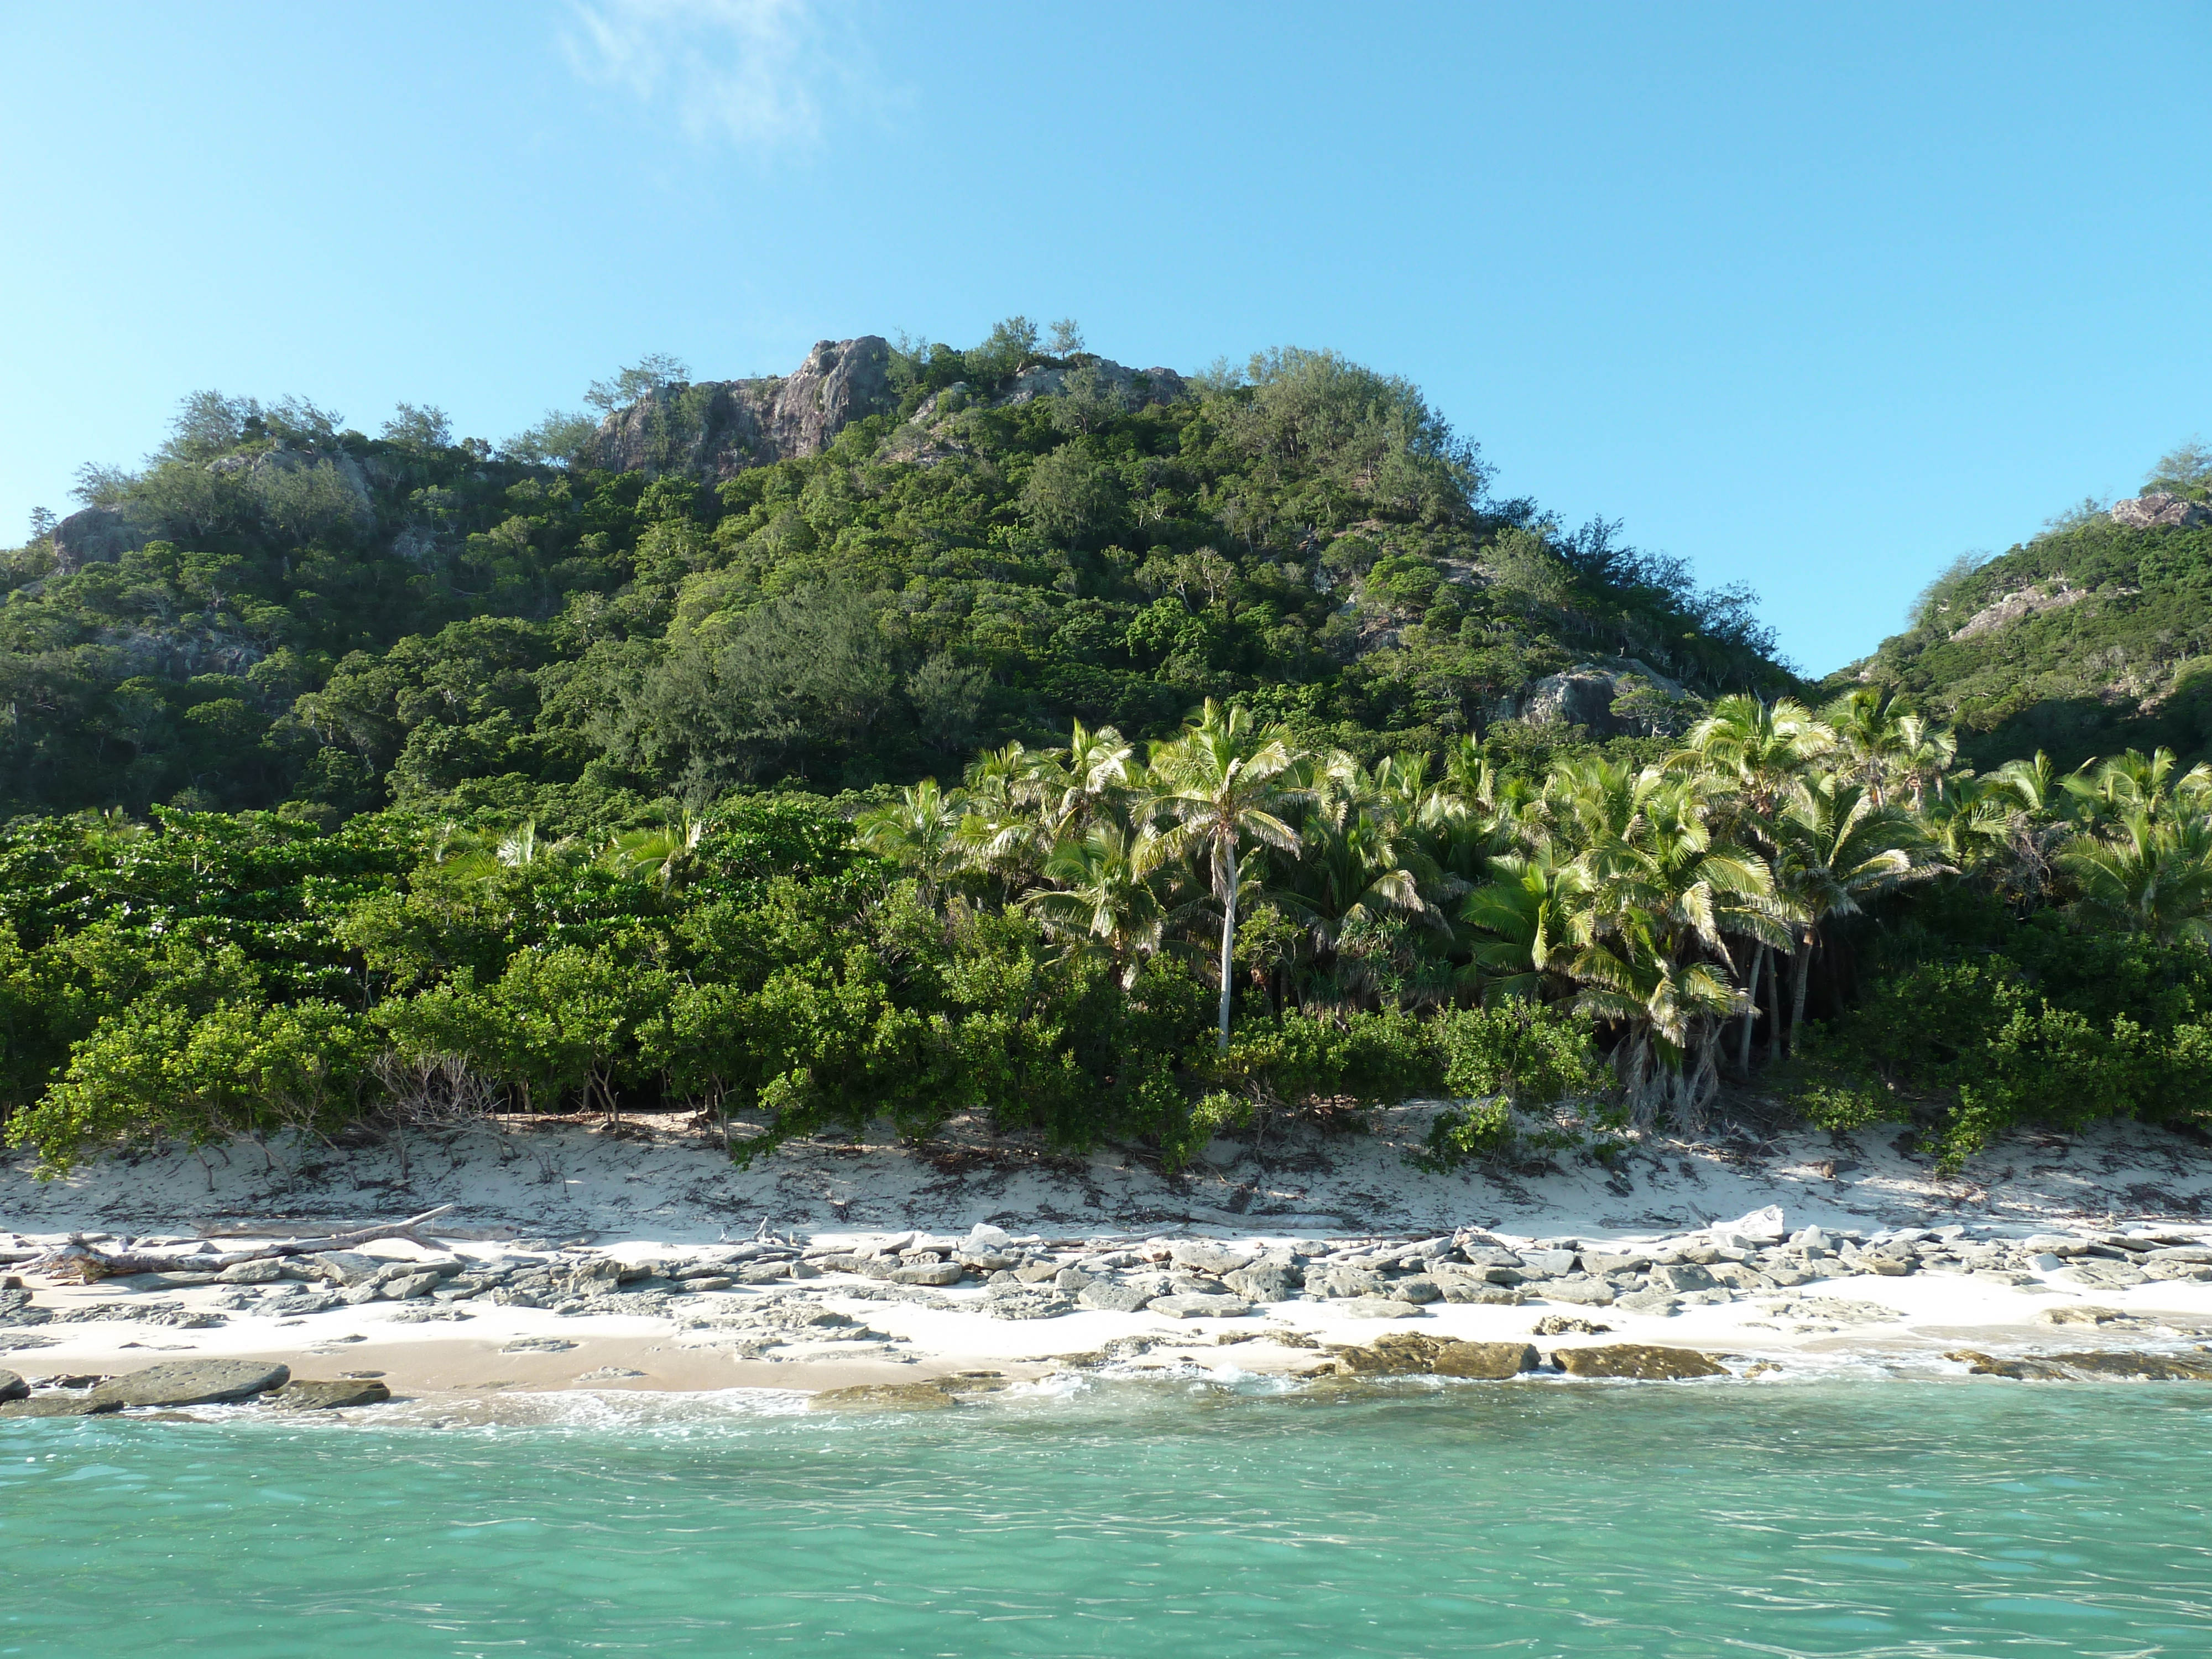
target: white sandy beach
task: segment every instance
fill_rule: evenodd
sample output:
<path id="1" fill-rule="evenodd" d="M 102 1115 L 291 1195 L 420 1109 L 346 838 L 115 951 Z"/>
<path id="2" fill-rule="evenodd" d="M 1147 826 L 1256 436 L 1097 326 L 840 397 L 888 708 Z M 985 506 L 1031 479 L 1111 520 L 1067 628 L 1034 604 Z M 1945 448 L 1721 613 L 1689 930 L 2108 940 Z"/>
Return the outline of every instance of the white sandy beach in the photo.
<path id="1" fill-rule="evenodd" d="M 1216 1145 L 1192 1175 L 1172 1179 L 1125 1155 L 1054 1160 L 988 1141 L 789 1147 L 741 1170 L 679 1124 L 550 1124 L 412 1146 L 404 1182 L 392 1148 L 171 1152 L 92 1165 L 47 1184 L 21 1166 L 0 1171 L 0 1249 L 16 1258 L 70 1236 L 210 1240 L 224 1250 L 454 1205 L 434 1226 L 434 1246 L 386 1240 L 367 1254 L 464 1275 L 619 1263 L 633 1282 L 596 1296 L 377 1298 L 297 1310 L 330 1291 L 312 1285 L 26 1279 L 31 1324 L 0 1323 L 0 1365 L 33 1381 L 115 1375 L 167 1358 L 281 1360 L 300 1378 L 375 1372 L 399 1398 L 467 1415 L 489 1400 L 553 1390 L 823 1390 L 994 1372 L 975 1389 L 1077 1369 L 1105 1374 L 1299 1377 L 1333 1369 L 1329 1350 L 1393 1332 L 1559 1349 L 1650 1343 L 1723 1355 L 1730 1370 L 1784 1377 L 1846 1370 L 1965 1373 L 1946 1353 L 2152 1349 L 2193 1353 L 2212 1330 L 2212 1279 L 2084 1273 L 2212 1242 L 2212 1154 L 2197 1143 L 2130 1127 L 1997 1148 L 1966 1179 L 1946 1179 L 1885 1137 L 1808 1134 L 1759 1145 L 1647 1141 L 1609 1170 L 1572 1160 L 1516 1175 L 1425 1173 L 1406 1162 L 1427 1120 L 1419 1106 L 1381 1115 L 1375 1134 Z M 1441 1279 L 1473 1273 L 1463 1249 L 1583 1251 L 1577 1262 L 1643 1262 L 1592 1302 L 1586 1268 L 1516 1284 L 1519 1303 L 1289 1294 L 1215 1317 L 1069 1306 L 1085 1273 L 1166 1288 L 1196 1239 L 1249 1261 L 1366 1265 L 1424 1239 Z M 1651 1301 L 1651 1262 L 1714 1261 L 1709 1224 L 1772 1207 L 1828 1276 Z M 1000 1259 L 1076 1277 L 1023 1287 L 979 1268 L 945 1285 L 897 1285 L 838 1270 L 844 1253 L 899 1244 L 954 1256 L 974 1228 Z M 763 1231 L 808 1277 L 718 1284 Z M 1864 1272 L 1859 1253 L 1887 1239 L 1922 1242 L 1918 1270 Z M 2024 1255 L 2031 1236 L 2072 1237 L 2085 1254 Z M 1043 1302 L 1049 1316 L 993 1316 L 1018 1302 Z M 1174 1289 L 1220 1291 L 1212 1279 L 1186 1278 Z"/>

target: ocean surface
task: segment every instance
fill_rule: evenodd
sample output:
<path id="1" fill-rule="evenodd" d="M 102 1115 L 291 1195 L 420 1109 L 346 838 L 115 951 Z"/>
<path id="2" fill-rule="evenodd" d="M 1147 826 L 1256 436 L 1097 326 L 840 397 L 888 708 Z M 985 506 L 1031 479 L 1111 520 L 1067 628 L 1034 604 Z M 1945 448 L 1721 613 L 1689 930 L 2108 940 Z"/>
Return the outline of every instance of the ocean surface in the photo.
<path id="1" fill-rule="evenodd" d="M 2089 1656 L 2212 1655 L 2212 1389 L 1893 1381 L 1726 1385 L 1464 1385 L 1332 1395 L 1227 1392 L 1186 1383 L 1098 1383 L 926 1415 L 831 1417 L 776 1395 L 538 1397 L 544 1421 L 378 1426 L 234 1415 L 204 1423 L 83 1419 L 0 1424 L 0 1655 L 56 1656 Z"/>

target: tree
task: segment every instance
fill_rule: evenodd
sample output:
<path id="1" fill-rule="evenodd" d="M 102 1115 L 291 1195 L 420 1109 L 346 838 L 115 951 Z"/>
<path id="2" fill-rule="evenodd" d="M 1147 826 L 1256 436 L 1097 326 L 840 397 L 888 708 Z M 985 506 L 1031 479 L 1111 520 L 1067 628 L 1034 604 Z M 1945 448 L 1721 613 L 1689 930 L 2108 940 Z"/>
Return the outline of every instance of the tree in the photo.
<path id="1" fill-rule="evenodd" d="M 1081 329 L 1074 318 L 1064 318 L 1051 324 L 1048 349 L 1054 356 L 1066 357 L 1082 350 L 1085 343 Z"/>
<path id="2" fill-rule="evenodd" d="M 2212 821 L 2201 816 L 2160 815 L 2136 807 L 2099 833 L 2077 836 L 2063 848 L 2057 861 L 2081 889 L 2076 912 L 2101 925 L 2146 933 L 2163 943 L 2181 941 L 2212 947 Z"/>
<path id="3" fill-rule="evenodd" d="M 1286 730 L 1279 725 L 1255 729 L 1249 709 L 1240 704 L 1225 709 L 1210 698 L 1176 739 L 1155 746 L 1151 759 L 1154 803 L 1175 828 L 1170 832 L 1177 848 L 1187 847 L 1206 859 L 1214 897 L 1222 908 L 1217 1045 L 1224 1054 L 1229 1047 L 1241 848 L 1247 840 L 1293 856 L 1302 845 L 1298 833 L 1277 816 L 1302 793 L 1285 779 L 1296 759 Z"/>
<path id="4" fill-rule="evenodd" d="M 628 407 L 669 386 L 688 381 L 690 367 L 678 358 L 666 353 L 652 353 L 641 359 L 638 363 L 621 368 L 610 380 L 593 381 L 585 394 L 585 401 L 606 414 Z"/>
<path id="5" fill-rule="evenodd" d="M 1060 843 L 1044 864 L 1043 876 L 1058 886 L 1033 890 L 1023 900 L 1050 936 L 1066 942 L 1073 954 L 1096 953 L 1108 960 L 1125 989 L 1133 985 L 1145 959 L 1158 949 L 1169 914 L 1152 881 L 1154 874 L 1168 860 L 1170 842 L 1147 826 L 1133 833 L 1115 823 L 1097 823 L 1077 840 Z"/>
<path id="6" fill-rule="evenodd" d="M 942 792 L 934 779 L 925 779 L 921 784 L 900 790 L 896 802 L 864 812 L 854 823 L 856 837 L 862 847 L 913 872 L 921 881 L 925 898 L 933 897 L 947 873 L 964 861 L 959 833 L 968 803 L 961 791 Z"/>
<path id="7" fill-rule="evenodd" d="M 1793 1048 L 1802 1022 L 1810 957 L 1829 919 L 1856 913 L 1875 898 L 1942 872 L 1948 867 L 1917 854 L 1919 842 L 1915 824 L 1895 809 L 1878 805 L 1869 787 L 1838 774 L 1799 779 L 1776 822 L 1780 850 L 1774 882 L 1799 940 L 1793 963 L 1789 1032 Z"/>

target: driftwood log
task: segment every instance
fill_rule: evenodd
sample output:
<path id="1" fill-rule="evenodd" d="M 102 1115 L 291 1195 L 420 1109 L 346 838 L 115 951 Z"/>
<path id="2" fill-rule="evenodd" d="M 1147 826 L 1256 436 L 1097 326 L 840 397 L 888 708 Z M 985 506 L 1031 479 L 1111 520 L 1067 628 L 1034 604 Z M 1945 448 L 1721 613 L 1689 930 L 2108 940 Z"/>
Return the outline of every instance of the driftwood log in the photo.
<path id="1" fill-rule="evenodd" d="M 242 1262 L 346 1249 L 383 1239 L 396 1238 L 428 1246 L 434 1243 L 418 1230 L 455 1207 L 447 1204 L 398 1223 L 383 1223 L 321 1237 L 290 1240 L 247 1249 L 226 1252 L 163 1250 L 103 1249 L 75 1233 L 65 1242 L 22 1264 L 25 1271 L 55 1276 L 76 1273 L 83 1281 L 149 1273 L 216 1272 Z"/>

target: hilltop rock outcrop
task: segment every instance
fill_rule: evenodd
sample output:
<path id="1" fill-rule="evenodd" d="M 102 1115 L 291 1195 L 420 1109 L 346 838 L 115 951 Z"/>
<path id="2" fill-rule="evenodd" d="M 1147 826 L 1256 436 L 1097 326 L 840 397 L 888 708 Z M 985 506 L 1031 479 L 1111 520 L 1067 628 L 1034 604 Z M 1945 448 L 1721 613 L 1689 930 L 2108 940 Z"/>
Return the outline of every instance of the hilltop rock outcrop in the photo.
<path id="1" fill-rule="evenodd" d="M 61 520 L 50 534 L 58 574 L 76 574 L 89 563 L 115 562 L 124 553 L 145 545 L 147 536 L 131 526 L 120 511 L 107 507 L 88 507 Z"/>
<path id="2" fill-rule="evenodd" d="M 2167 493 L 2154 492 L 2138 497 L 2118 501 L 2111 509 L 2112 520 L 2125 527 L 2142 529 L 2168 528 L 2192 528 L 2212 523 L 2212 507 Z"/>
<path id="3" fill-rule="evenodd" d="M 667 386 L 602 421 L 595 440 L 594 464 L 611 470 L 692 473 L 711 482 L 782 460 L 818 454 L 848 424 L 872 415 L 894 413 L 897 404 L 890 382 L 890 347 L 882 337 L 864 336 L 845 341 L 817 343 L 790 376 Z"/>

